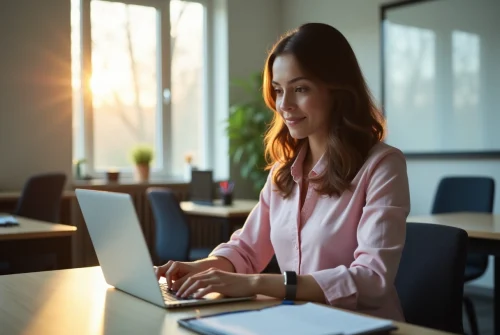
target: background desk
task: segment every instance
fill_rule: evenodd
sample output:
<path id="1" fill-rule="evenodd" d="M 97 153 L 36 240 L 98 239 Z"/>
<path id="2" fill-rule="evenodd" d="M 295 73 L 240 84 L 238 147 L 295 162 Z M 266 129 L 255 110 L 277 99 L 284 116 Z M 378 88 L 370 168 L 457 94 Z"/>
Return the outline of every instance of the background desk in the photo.
<path id="1" fill-rule="evenodd" d="M 14 227 L 4 227 L 0 228 L 0 260 L 3 260 L 14 263 L 20 257 L 27 257 L 38 254 L 45 253 L 49 254 L 52 253 L 56 254 L 58 266 L 61 269 L 72 268 L 72 251 L 71 238 L 77 229 L 73 226 L 57 224 L 34 220 L 16 216 L 20 226 Z"/>
<path id="2" fill-rule="evenodd" d="M 238 229 L 245 223 L 246 219 L 258 202 L 257 200 L 237 200 L 236 198 L 231 206 L 222 206 L 221 201 L 219 200 L 215 201 L 213 206 L 207 205 L 201 205 L 195 204 L 189 201 L 184 201 L 180 203 L 181 208 L 187 215 L 192 223 L 197 225 L 220 224 L 221 226 L 221 230 L 219 243 L 227 241 L 234 230 Z"/>
<path id="3" fill-rule="evenodd" d="M 114 289 L 106 284 L 99 267 L 21 274 L 0 277 L 0 319 L 1 331 L 7 334 L 118 334 L 194 334 L 178 326 L 177 319 L 201 315 L 206 315 L 220 312 L 247 309 L 255 309 L 280 303 L 276 300 L 264 297 L 256 301 L 223 304 L 208 306 L 188 307 L 175 310 L 166 310 Z M 402 323 L 397 323 L 399 330 L 391 334 L 406 335 L 442 335 L 446 333 L 409 325 Z"/>
<path id="4" fill-rule="evenodd" d="M 416 222 L 446 225 L 463 229 L 468 233 L 470 242 L 469 249 L 471 251 L 494 255 L 494 333 L 500 335 L 500 215 L 479 213 L 450 213 L 448 214 L 440 214 L 425 216 L 414 216 L 408 217 L 407 222 Z"/>

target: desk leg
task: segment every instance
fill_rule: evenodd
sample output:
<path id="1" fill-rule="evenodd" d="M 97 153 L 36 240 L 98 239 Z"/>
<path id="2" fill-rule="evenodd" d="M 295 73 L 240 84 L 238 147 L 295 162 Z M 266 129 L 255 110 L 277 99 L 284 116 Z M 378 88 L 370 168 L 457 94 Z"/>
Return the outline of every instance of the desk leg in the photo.
<path id="1" fill-rule="evenodd" d="M 494 335 L 500 335 L 500 256 L 494 256 L 494 298 L 493 314 L 494 320 Z"/>

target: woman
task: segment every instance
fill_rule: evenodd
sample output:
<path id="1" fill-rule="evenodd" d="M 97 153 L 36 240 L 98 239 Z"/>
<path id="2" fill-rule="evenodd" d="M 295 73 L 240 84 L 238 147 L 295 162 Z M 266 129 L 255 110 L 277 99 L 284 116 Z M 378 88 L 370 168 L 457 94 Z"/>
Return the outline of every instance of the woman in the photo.
<path id="1" fill-rule="evenodd" d="M 229 241 L 216 247 L 209 258 L 194 262 L 170 262 L 156 269 L 157 277 L 165 276 L 168 284 L 179 295 L 201 297 L 210 292 L 217 292 L 230 296 L 244 296 L 262 294 L 278 298 L 320 302 L 396 320 L 404 320 L 394 283 L 405 239 L 405 225 L 410 205 L 405 158 L 400 151 L 381 142 L 384 134 L 383 122 L 374 105 L 353 51 L 344 36 L 334 28 L 325 24 L 311 23 L 302 26 L 285 36 L 274 46 L 265 64 L 263 88 L 265 102 L 274 112 L 274 118 L 265 138 L 265 142 L 270 171 L 266 184 L 261 192 L 259 202 L 249 216 L 243 228 L 235 232 Z M 274 254 L 286 278 L 278 274 L 260 274 Z"/>

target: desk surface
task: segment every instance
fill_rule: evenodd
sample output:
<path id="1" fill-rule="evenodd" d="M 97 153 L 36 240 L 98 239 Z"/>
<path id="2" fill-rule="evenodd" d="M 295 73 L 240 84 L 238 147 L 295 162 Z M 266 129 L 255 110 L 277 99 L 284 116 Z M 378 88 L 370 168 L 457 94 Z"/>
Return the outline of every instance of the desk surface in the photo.
<path id="1" fill-rule="evenodd" d="M 34 220 L 17 216 L 13 216 L 19 221 L 19 226 L 5 227 L 0 227 L 0 241 L 5 240 L 11 240 L 30 239 L 54 237 L 69 236 L 75 233 L 77 229 L 76 227 L 68 225 L 58 224 Z M 1 213 L 0 213 L 0 215 L 6 215 Z"/>
<path id="2" fill-rule="evenodd" d="M 5 201 L 17 201 L 20 197 L 22 193 L 22 191 L 10 191 L 6 192 L 0 192 L 0 200 Z M 62 198 L 72 198 L 75 196 L 74 191 L 70 190 L 64 190 L 62 196 Z"/>
<path id="3" fill-rule="evenodd" d="M 214 205 L 203 205 L 195 204 L 189 201 L 181 202 L 180 206 L 184 212 L 190 215 L 210 216 L 215 217 L 227 218 L 240 217 L 245 217 L 249 215 L 253 208 L 257 205 L 258 201 L 256 200 L 238 200 L 234 200 L 232 205 L 228 206 L 223 206 L 220 200 L 214 201 Z"/>
<path id="4" fill-rule="evenodd" d="M 454 213 L 440 214 L 421 216 L 412 216 L 408 217 L 407 222 L 417 222 L 424 223 L 441 224 L 455 227 L 463 229 L 467 231 L 469 237 L 496 240 L 500 240 L 500 215 L 496 214 L 476 213 L 468 213 L 465 212 L 461 213 Z"/>
<path id="5" fill-rule="evenodd" d="M 94 334 L 193 334 L 177 325 L 177 319 L 240 309 L 255 309 L 277 304 L 276 300 L 261 296 L 256 301 L 206 306 L 190 307 L 174 310 L 166 310 L 114 289 L 105 283 L 100 267 L 65 270 L 0 276 L 0 323 L 7 334 L 61 334 L 65 333 Z M 391 334 L 410 335 L 441 335 L 446 333 L 400 323 L 397 323 L 399 330 Z"/>

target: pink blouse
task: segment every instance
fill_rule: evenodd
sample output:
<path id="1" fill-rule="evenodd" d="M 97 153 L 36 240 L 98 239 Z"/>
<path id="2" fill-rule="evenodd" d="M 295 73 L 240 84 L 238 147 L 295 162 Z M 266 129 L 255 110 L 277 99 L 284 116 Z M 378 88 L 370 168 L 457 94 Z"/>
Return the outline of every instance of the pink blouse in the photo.
<path id="1" fill-rule="evenodd" d="M 323 291 L 327 302 L 334 306 L 358 311 L 376 316 L 400 321 L 404 320 L 394 283 L 406 235 L 406 221 L 410 208 L 410 199 L 405 157 L 399 150 L 381 142 L 373 147 L 366 161 L 352 182 L 353 188 L 339 196 L 319 195 L 314 189 L 314 184 L 310 182 L 303 206 L 300 211 L 300 192 L 302 177 L 302 167 L 307 149 L 302 149 L 290 170 L 296 184 L 290 196 L 285 199 L 275 191 L 269 174 L 267 182 L 261 192 L 259 202 L 252 211 L 243 227 L 234 233 L 229 241 L 216 247 L 211 255 L 224 257 L 231 261 L 238 273 L 260 273 L 275 253 L 281 271 L 295 271 L 300 275 L 312 275 Z M 325 169 L 326 161 L 323 156 L 310 172 L 309 178 L 319 174 Z"/>

